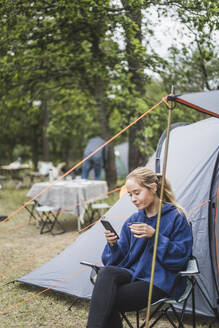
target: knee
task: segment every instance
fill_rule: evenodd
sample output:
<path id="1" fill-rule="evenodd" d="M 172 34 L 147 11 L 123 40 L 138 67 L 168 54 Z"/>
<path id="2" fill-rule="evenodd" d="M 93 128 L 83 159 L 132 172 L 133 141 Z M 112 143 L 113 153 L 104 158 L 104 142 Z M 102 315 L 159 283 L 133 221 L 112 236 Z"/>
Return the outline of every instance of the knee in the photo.
<path id="1" fill-rule="evenodd" d="M 119 282 L 124 280 L 124 281 L 128 280 L 127 281 L 131 279 L 131 274 L 129 273 L 125 270 L 121 268 L 114 266 L 106 266 L 99 271 L 98 276 L 98 280 L 112 281 Z"/>
<path id="2" fill-rule="evenodd" d="M 113 266 L 108 266 L 101 268 L 101 269 L 98 273 L 98 278 L 101 278 L 111 276 L 114 274 L 114 270 L 115 271 Z"/>
<path id="3" fill-rule="evenodd" d="M 108 266 L 101 268 L 101 269 L 98 273 L 98 280 L 103 280 L 101 279 L 108 280 L 113 279 L 119 275 L 119 271 L 117 267 L 113 266 Z M 121 272 L 120 273 L 121 275 Z"/>

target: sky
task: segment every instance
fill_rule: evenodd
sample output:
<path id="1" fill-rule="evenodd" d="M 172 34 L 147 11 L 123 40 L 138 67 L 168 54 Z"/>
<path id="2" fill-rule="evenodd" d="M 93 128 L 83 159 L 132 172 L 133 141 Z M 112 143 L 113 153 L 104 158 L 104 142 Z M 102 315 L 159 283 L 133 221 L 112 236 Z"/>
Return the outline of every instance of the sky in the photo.
<path id="1" fill-rule="evenodd" d="M 182 43 L 188 45 L 194 40 L 194 36 L 188 30 L 183 32 L 183 25 L 179 21 L 175 20 L 169 16 L 168 18 L 163 16 L 159 20 L 156 8 L 153 7 L 149 10 L 147 10 L 147 17 L 150 17 L 151 28 L 154 32 L 153 38 L 152 35 L 150 39 L 150 44 L 153 50 L 158 53 L 161 57 L 167 58 L 168 54 L 168 48 L 173 45 L 180 49 L 182 47 Z M 121 30 L 118 29 L 118 33 L 116 37 L 122 47 L 124 47 L 121 37 Z M 219 31 L 215 33 L 215 38 L 218 42 L 219 46 Z M 120 0 L 110 0 L 118 5 L 120 2 Z M 148 38 L 148 32 L 147 35 Z"/>

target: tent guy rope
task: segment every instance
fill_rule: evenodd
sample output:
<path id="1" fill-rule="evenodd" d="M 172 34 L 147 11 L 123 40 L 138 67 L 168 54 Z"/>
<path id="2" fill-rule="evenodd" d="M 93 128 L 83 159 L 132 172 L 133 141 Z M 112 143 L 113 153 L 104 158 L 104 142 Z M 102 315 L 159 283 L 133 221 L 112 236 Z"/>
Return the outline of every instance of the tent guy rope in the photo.
<path id="1" fill-rule="evenodd" d="M 56 212 L 62 213 L 65 212 L 65 211 L 81 205 L 82 204 L 87 204 L 92 200 L 98 199 L 98 198 L 103 196 L 107 196 L 111 194 L 120 190 L 121 188 L 119 187 L 117 188 L 116 188 L 103 194 L 103 193 L 96 196 L 97 197 L 92 197 L 92 198 L 85 201 L 79 202 L 76 203 L 72 205 L 62 209 Z M 4 230 L 0 231 L 0 234 L 3 233 L 15 230 L 18 228 L 21 228 L 26 226 L 30 224 L 29 223 L 28 221 L 27 223 L 19 225 L 16 226 L 10 229 L 6 230 Z M 44 215 L 40 216 L 42 217 L 38 217 L 39 220 L 44 218 L 46 216 Z M 46 215 L 48 216 L 48 217 L 52 215 L 50 214 Z"/>
<path id="2" fill-rule="evenodd" d="M 18 213 L 29 204 L 43 193 L 53 186 L 54 185 L 59 181 L 76 169 L 82 164 L 96 153 L 114 140 L 119 136 L 122 134 L 131 127 L 157 107 L 167 99 L 167 96 L 162 98 L 159 102 L 146 111 L 135 120 L 108 140 L 89 155 L 70 169 L 56 180 L 50 185 L 45 188 L 31 199 L 24 204 L 19 208 L 11 213 L 8 217 L 1 222 L 0 221 L 0 225 L 6 222 Z"/>

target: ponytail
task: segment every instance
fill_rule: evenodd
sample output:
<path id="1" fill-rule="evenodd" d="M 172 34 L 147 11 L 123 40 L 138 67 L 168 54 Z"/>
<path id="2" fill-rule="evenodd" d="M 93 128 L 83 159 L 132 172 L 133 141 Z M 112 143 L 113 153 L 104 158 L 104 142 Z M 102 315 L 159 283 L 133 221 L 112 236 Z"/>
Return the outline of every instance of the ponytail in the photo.
<path id="1" fill-rule="evenodd" d="M 180 213 L 184 213 L 186 215 L 184 208 L 177 203 L 173 192 L 172 189 L 171 185 L 167 178 L 165 176 L 164 186 L 163 197 L 163 201 L 164 203 L 168 203 L 174 205 Z M 162 174 L 158 173 L 160 174 L 156 174 L 157 179 L 156 184 L 157 182 L 157 194 L 160 199 L 161 188 L 162 178 Z"/>
<path id="2" fill-rule="evenodd" d="M 144 187 L 151 189 L 151 184 L 156 182 L 157 186 L 157 195 L 160 199 L 161 190 L 162 174 L 157 174 L 147 167 L 139 167 L 129 173 L 127 177 L 126 176 L 126 181 L 130 178 L 135 178 L 138 182 L 138 183 Z M 184 213 L 186 215 L 185 211 L 176 201 L 169 181 L 165 178 L 164 187 L 163 198 L 163 202 L 171 204 L 177 208 L 177 209 L 180 213 Z"/>

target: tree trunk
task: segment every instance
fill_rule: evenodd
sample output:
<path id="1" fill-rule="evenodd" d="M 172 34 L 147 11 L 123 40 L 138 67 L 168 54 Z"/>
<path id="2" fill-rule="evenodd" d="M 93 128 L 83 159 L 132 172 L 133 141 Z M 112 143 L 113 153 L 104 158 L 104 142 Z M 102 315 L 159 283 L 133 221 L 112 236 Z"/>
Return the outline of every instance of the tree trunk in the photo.
<path id="1" fill-rule="evenodd" d="M 107 114 L 107 110 L 106 106 L 103 102 L 104 94 L 103 84 L 99 78 L 97 82 L 96 80 L 95 98 L 97 102 L 99 120 L 101 135 L 106 141 L 111 137 L 111 132 L 109 126 L 109 118 Z M 110 143 L 107 147 L 107 160 L 105 164 L 105 170 L 106 180 L 110 191 L 116 187 L 117 179 L 117 173 L 116 169 L 115 160 L 114 148 L 113 143 Z"/>
<path id="2" fill-rule="evenodd" d="M 46 98 L 44 96 L 42 102 L 41 107 L 43 118 L 43 153 L 43 160 L 48 162 L 49 160 L 49 140 L 47 136 L 46 137 L 46 132 L 48 127 L 49 121 L 48 107 Z"/>
<path id="3" fill-rule="evenodd" d="M 130 94 L 133 94 L 133 105 L 135 102 L 135 97 L 144 97 L 145 93 L 144 69 L 145 68 L 141 66 L 143 61 L 140 54 L 136 58 L 136 50 L 135 46 L 136 42 L 132 42 L 133 40 L 129 34 L 129 28 L 124 27 L 126 36 L 126 50 L 129 72 L 131 75 L 131 80 L 132 84 L 129 90 Z M 137 144 L 137 139 L 141 138 L 141 144 L 143 140 L 146 148 L 146 138 L 144 134 L 145 121 L 143 118 L 129 129 L 129 172 L 139 166 L 145 165 L 147 158 L 146 151 L 141 151 Z M 141 32 L 142 18 L 141 9 L 136 7 L 132 10 L 128 9 L 126 14 L 131 20 L 137 24 L 138 28 L 133 38 L 138 41 L 138 44 L 142 44 L 142 30 Z M 132 104 L 132 108 L 130 108 L 130 116 L 136 117 L 135 113 L 136 111 Z M 128 0 L 122 0 L 123 5 L 128 7 Z M 140 131 L 142 133 L 140 136 Z"/>
<path id="4" fill-rule="evenodd" d="M 39 143 L 38 126 L 36 125 L 35 124 L 32 128 L 33 133 L 32 140 L 32 157 L 34 169 L 34 171 L 38 171 L 39 152 Z"/>
<path id="5" fill-rule="evenodd" d="M 105 81 L 101 77 L 102 71 L 101 73 L 101 69 L 93 78 L 93 92 L 94 96 L 97 106 L 99 121 L 101 136 L 107 141 L 111 137 L 111 133 L 109 123 L 109 117 L 107 107 L 106 102 L 104 102 L 105 94 L 105 86 L 104 88 Z M 114 189 L 116 185 L 117 181 L 117 174 L 115 162 L 114 148 L 112 143 L 107 146 L 107 160 L 105 164 L 106 179 L 108 186 L 109 190 Z M 97 63 L 101 63 L 102 59 L 101 57 L 102 55 L 99 47 L 100 39 L 99 35 L 94 33 L 93 36 L 92 44 L 93 60 L 93 64 Z"/>
<path id="6" fill-rule="evenodd" d="M 130 172 L 134 169 L 139 166 L 145 166 L 146 163 L 148 158 L 147 157 L 146 152 L 141 152 L 137 146 L 136 145 L 136 133 L 144 128 L 144 121 L 142 120 L 140 120 L 133 126 L 129 129 L 129 149 L 130 149 L 128 158 L 129 160 L 129 172 Z M 145 141 L 145 148 L 146 146 L 146 139 Z"/>

